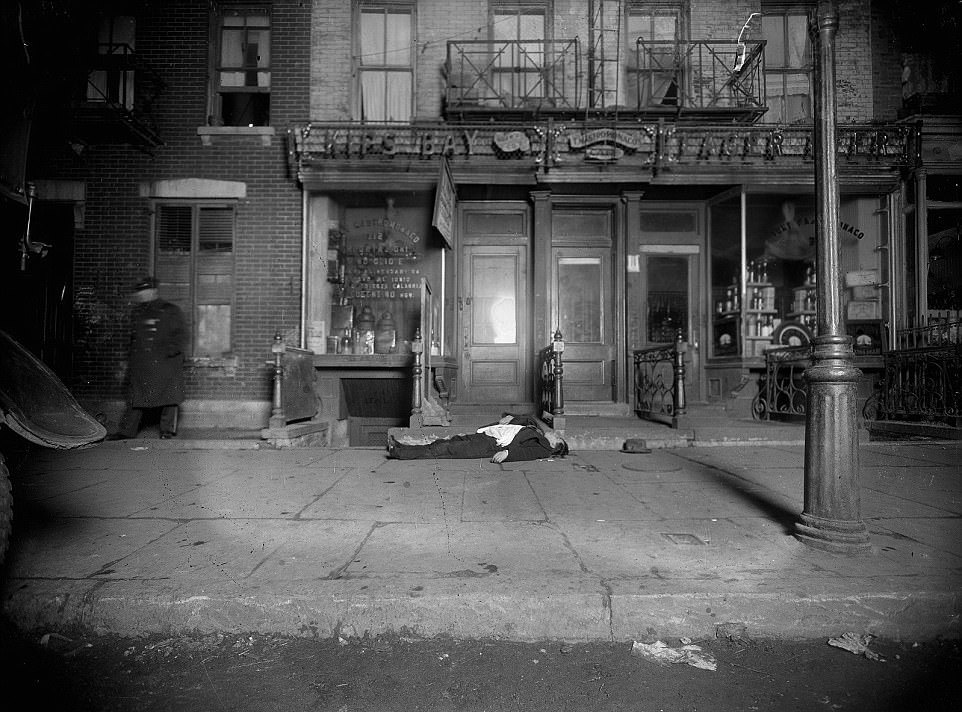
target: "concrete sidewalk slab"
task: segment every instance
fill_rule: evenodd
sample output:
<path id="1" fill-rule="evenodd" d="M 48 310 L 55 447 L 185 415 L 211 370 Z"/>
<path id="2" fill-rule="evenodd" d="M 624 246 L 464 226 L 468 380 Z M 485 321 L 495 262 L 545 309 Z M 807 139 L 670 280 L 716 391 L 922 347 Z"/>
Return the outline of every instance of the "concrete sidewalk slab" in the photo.
<path id="1" fill-rule="evenodd" d="M 659 636 L 709 637 L 718 623 L 743 622 L 753 636 L 820 637 L 852 630 L 904 640 L 958 634 L 962 609 L 962 482 L 958 476 L 962 446 L 943 443 L 862 444 L 861 510 L 871 535 L 871 553 L 849 557 L 809 549 L 790 534 L 802 505 L 803 447 L 783 444 L 657 449 L 647 455 L 588 449 L 556 460 L 498 464 L 477 460 L 389 461 L 381 449 L 197 449 L 128 441 L 72 452 L 41 451 L 15 479 L 15 532 L 2 587 L 4 612 L 24 628 L 62 629 L 76 626 L 127 634 L 193 631 L 257 632 L 323 636 L 401 632 L 417 636 L 493 637 L 514 640 L 628 640 Z"/>

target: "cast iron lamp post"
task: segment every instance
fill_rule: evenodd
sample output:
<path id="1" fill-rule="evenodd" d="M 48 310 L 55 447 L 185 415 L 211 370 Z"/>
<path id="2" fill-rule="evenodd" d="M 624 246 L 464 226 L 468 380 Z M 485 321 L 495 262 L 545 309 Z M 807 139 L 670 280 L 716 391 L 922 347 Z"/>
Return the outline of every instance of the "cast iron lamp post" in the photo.
<path id="1" fill-rule="evenodd" d="M 804 509 L 796 525 L 795 536 L 804 543 L 813 547 L 839 553 L 860 553 L 870 548 L 867 530 L 860 517 L 858 432 L 856 419 L 857 383 L 860 372 L 855 366 L 851 337 L 843 333 L 838 227 L 839 223 L 839 196 L 836 162 L 835 34 L 838 28 L 838 16 L 833 0 L 819 0 L 816 11 L 815 114 L 815 188 L 817 207 L 816 283 L 818 311 L 812 366 L 806 370 L 807 394 L 804 475 Z"/>

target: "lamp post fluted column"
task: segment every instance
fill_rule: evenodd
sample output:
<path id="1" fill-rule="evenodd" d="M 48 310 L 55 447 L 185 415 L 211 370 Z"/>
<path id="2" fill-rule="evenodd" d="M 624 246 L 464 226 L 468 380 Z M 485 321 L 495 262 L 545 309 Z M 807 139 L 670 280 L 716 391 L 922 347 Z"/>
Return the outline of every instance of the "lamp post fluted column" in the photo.
<path id="1" fill-rule="evenodd" d="M 804 543 L 816 548 L 841 553 L 858 553 L 870 549 L 867 529 L 860 516 L 858 432 L 857 427 L 857 385 L 860 372 L 855 366 L 851 337 L 843 333 L 839 241 L 839 195 L 836 156 L 835 38 L 838 27 L 838 15 L 833 0 L 819 0 L 816 11 L 815 114 L 815 178 L 817 242 L 816 253 L 817 335 L 814 340 L 813 361 L 807 372 L 807 407 L 804 474 L 804 509 L 796 525 L 795 536 Z"/>

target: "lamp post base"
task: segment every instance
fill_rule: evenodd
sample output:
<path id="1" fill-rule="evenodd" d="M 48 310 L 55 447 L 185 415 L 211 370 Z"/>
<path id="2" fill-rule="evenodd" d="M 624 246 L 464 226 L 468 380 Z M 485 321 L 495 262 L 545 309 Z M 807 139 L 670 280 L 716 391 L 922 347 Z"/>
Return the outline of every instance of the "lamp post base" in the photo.
<path id="1" fill-rule="evenodd" d="M 795 526 L 795 537 L 803 543 L 814 548 L 834 553 L 849 554 L 863 554 L 872 549 L 867 529 L 863 522 L 859 521 L 848 522 L 835 520 L 829 520 L 803 513 Z"/>

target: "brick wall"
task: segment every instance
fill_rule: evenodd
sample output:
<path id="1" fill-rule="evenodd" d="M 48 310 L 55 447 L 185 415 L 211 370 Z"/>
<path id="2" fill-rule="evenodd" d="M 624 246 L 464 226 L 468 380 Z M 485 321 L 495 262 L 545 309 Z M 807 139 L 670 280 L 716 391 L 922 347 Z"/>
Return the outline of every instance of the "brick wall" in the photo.
<path id="1" fill-rule="evenodd" d="M 874 96 L 873 115 L 876 120 L 891 121 L 896 119 L 902 106 L 901 67 L 901 52 L 893 30 L 888 20 L 874 2 L 871 15 L 872 25 L 872 59 Z"/>
<path id="2" fill-rule="evenodd" d="M 84 226 L 75 236 L 74 274 L 78 331 L 74 389 L 84 399 L 115 399 L 122 396 L 122 368 L 125 356 L 128 287 L 150 264 L 150 202 L 141 196 L 141 184 L 159 180 L 193 178 L 244 182 L 248 191 L 237 207 L 233 336 L 237 369 L 188 367 L 188 399 L 269 399 L 271 371 L 265 366 L 274 333 L 279 330 L 297 342 L 299 325 L 301 230 L 301 193 L 287 166 L 286 128 L 308 117 L 310 4 L 293 0 L 275 0 L 272 4 L 272 74 L 271 123 L 277 133 L 265 147 L 259 137 L 218 137 L 211 146 L 203 146 L 196 130 L 207 123 L 207 82 L 210 39 L 208 5 L 190 0 L 172 0 L 148 6 L 147 14 L 137 18 L 137 55 L 160 73 L 167 86 L 155 103 L 152 114 L 164 143 L 150 155 L 128 146 L 91 146 L 80 159 L 63 150 L 39 154 L 33 167 L 35 178 L 85 180 L 86 186 Z"/>

